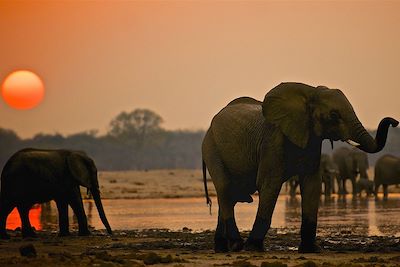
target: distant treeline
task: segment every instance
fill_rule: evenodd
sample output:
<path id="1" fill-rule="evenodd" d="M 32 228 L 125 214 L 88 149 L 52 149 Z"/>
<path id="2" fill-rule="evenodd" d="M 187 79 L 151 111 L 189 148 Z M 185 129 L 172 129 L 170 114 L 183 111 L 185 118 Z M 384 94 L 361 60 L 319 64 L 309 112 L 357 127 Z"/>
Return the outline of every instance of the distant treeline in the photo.
<path id="1" fill-rule="evenodd" d="M 21 139 L 14 131 L 0 128 L 0 167 L 2 168 L 9 157 L 20 149 L 28 147 L 52 149 L 62 148 L 66 149 L 83 150 L 94 159 L 99 170 L 136 170 L 178 168 L 184 168 L 193 169 L 201 167 L 201 143 L 205 132 L 181 130 L 170 131 L 161 127 L 163 120 L 159 115 L 150 110 L 144 109 L 137 109 L 129 113 L 123 111 L 110 122 L 108 132 L 104 135 L 98 136 L 96 131 L 82 132 L 67 136 L 59 134 L 44 134 L 40 133 L 29 139 Z"/>
<path id="2" fill-rule="evenodd" d="M 131 112 L 122 112 L 110 122 L 108 132 L 104 135 L 99 136 L 96 131 L 82 132 L 67 136 L 59 134 L 44 134 L 40 133 L 29 139 L 22 139 L 12 130 L 0 128 L 0 168 L 2 168 L 9 157 L 20 149 L 28 147 L 55 149 L 59 148 L 79 150 L 83 150 L 94 159 L 99 170 L 134 170 L 183 168 L 190 169 L 201 168 L 201 143 L 206 131 L 168 130 L 161 127 L 163 120 L 159 115 L 148 109 L 136 109 Z M 369 154 L 370 165 L 373 165 L 379 156 L 388 153 L 400 156 L 400 128 L 390 128 L 387 142 L 384 150 L 376 154 Z M 321 152 L 331 154 L 332 150 L 329 142 L 324 142 Z M 334 148 L 346 145 L 341 142 L 334 142 Z M 375 137 L 375 131 L 370 133 Z"/>

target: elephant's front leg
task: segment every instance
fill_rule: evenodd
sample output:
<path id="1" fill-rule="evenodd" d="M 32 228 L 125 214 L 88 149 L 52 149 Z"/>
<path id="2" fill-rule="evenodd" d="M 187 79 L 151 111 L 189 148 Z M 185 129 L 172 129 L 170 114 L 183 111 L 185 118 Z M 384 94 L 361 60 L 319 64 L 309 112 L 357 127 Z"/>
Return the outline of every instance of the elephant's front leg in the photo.
<path id="1" fill-rule="evenodd" d="M 316 235 L 317 221 L 318 209 L 321 191 L 321 178 L 318 171 L 314 174 L 300 177 L 300 185 L 302 200 L 302 213 L 301 236 L 301 243 L 298 251 L 301 253 L 307 253 L 320 252 L 320 247 L 316 243 Z"/>
<path id="2" fill-rule="evenodd" d="M 245 247 L 246 250 L 255 251 L 264 251 L 264 239 L 266 234 L 269 229 L 271 224 L 271 220 L 273 212 L 282 184 L 281 178 L 275 177 L 277 178 L 269 178 L 264 181 L 259 191 L 259 204 L 256 218 L 251 232 L 246 242 Z"/>
<path id="3" fill-rule="evenodd" d="M 355 197 L 359 191 L 360 195 L 361 197 L 361 190 L 362 192 L 361 188 L 357 188 L 356 177 L 352 177 L 351 179 L 352 187 L 353 192 L 352 190 L 353 197 Z"/>
<path id="4" fill-rule="evenodd" d="M 81 236 L 85 236 L 90 235 L 90 232 L 88 228 L 87 219 L 85 212 L 81 195 L 79 188 L 80 187 L 77 187 L 73 189 L 73 193 L 70 199 L 70 204 L 78 220 L 79 231 L 79 235 Z"/>
<path id="5" fill-rule="evenodd" d="M 329 198 L 330 197 L 331 197 L 332 190 L 331 183 L 332 185 L 330 176 L 326 176 L 326 181 L 324 182 L 325 186 L 325 196 Z"/>

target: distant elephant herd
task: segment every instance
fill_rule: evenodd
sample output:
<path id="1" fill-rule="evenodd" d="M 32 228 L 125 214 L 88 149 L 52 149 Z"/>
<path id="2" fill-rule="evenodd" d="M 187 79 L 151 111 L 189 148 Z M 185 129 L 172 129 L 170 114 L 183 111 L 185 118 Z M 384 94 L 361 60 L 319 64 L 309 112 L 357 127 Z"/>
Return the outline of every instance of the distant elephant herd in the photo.
<path id="1" fill-rule="evenodd" d="M 352 185 L 352 192 L 353 196 L 360 195 L 365 192 L 367 196 L 373 195 L 378 198 L 379 187 L 383 185 L 383 195 L 384 199 L 388 199 L 388 185 L 400 185 L 400 158 L 389 154 L 381 156 L 376 163 L 374 171 L 374 179 L 370 180 L 367 172 L 369 167 L 367 152 L 366 153 L 355 148 L 341 147 L 334 151 L 332 157 L 327 154 L 321 154 L 320 166 L 321 180 L 323 188 L 323 193 L 326 197 L 330 197 L 332 193 L 336 193 L 336 188 L 339 195 L 349 194 L 346 188 L 346 180 L 350 180 Z M 290 196 L 294 197 L 299 183 L 298 177 L 293 177 L 287 181 L 288 189 Z"/>
<path id="2" fill-rule="evenodd" d="M 364 153 L 359 152 L 375 153 L 381 151 L 385 145 L 389 126 L 397 127 L 398 121 L 387 116 L 379 124 L 375 138 L 369 134 L 358 119 L 350 103 L 342 91 L 321 86 L 315 87 L 300 83 L 287 82 L 280 84 L 268 92 L 262 102 L 249 97 L 241 97 L 232 101 L 214 116 L 202 142 L 203 176 L 207 203 L 211 206 L 211 200 L 208 196 L 206 174 L 210 174 L 217 193 L 218 207 L 218 220 L 214 238 L 214 248 L 216 252 L 239 251 L 243 249 L 251 251 L 264 251 L 264 238 L 271 225 L 271 219 L 282 184 L 295 176 L 300 187 L 302 215 L 300 253 L 319 252 L 320 248 L 316 241 L 317 217 L 322 181 L 325 185 L 325 193 L 330 193 L 334 190 L 333 181 L 337 179 L 339 193 L 346 193 L 345 180 L 350 179 L 354 188 L 370 188 L 367 172 L 368 164 Z M 84 185 L 91 192 L 101 219 L 108 233 L 112 232 L 101 203 L 97 172 L 94 162 L 83 152 L 64 150 L 51 150 L 25 149 L 15 153 L 4 166 L 1 176 L 0 209 L 0 238 L 9 238 L 6 229 L 6 218 L 15 206 L 19 210 L 22 223 L 22 235 L 26 237 L 35 236 L 29 221 L 28 212 L 34 204 L 55 200 L 58 207 L 60 235 L 69 235 L 68 218 L 68 204 L 77 216 L 80 236 L 89 234 L 86 217 L 79 188 Z M 242 239 L 235 221 L 234 208 L 238 202 L 253 202 L 252 196 L 257 191 L 259 195 L 258 211 L 252 229 L 246 241 Z M 396 183 L 400 177 L 400 160 L 392 156 L 383 156 L 375 165 L 375 193 L 381 184 L 384 188 L 384 194 L 387 198 L 387 186 Z M 324 139 L 335 141 L 342 140 L 354 146 L 359 150 L 341 148 L 336 150 L 331 160 L 327 155 L 321 155 L 321 146 Z M 362 177 L 356 181 L 358 173 Z"/>

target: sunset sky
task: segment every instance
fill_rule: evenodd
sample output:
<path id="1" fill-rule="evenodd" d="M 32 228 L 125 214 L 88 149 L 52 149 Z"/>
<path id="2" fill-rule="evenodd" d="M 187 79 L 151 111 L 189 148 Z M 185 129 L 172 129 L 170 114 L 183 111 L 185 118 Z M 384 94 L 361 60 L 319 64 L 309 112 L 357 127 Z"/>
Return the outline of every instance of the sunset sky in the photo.
<path id="1" fill-rule="evenodd" d="M 55 2 L 28 2 L 0 1 L 0 82 L 13 70 L 26 69 L 34 71 L 42 78 L 46 88 L 45 98 L 39 106 L 30 110 L 14 110 L 0 100 L 0 127 L 15 130 L 21 137 L 30 137 L 39 132 L 70 134 L 98 128 L 104 134 L 110 120 L 121 111 L 130 111 L 136 108 L 148 108 L 160 114 L 165 120 L 164 127 L 168 129 L 207 129 L 213 115 L 234 98 L 247 95 L 262 100 L 266 92 L 282 81 L 295 81 L 341 89 L 348 97 L 360 119 L 367 128 L 376 128 L 381 118 L 388 116 L 400 119 L 400 2 L 360 1 L 349 3 L 344 1 L 292 2 L 251 1 L 247 2 L 174 2 L 170 1 L 158 2 L 81 2 L 75 1 Z"/>

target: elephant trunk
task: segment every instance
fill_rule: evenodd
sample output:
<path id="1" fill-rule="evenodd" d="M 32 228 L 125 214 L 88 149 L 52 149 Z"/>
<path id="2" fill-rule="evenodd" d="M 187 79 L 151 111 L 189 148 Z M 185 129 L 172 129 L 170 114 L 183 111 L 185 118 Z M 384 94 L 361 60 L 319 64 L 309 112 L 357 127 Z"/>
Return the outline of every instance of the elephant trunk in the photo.
<path id="1" fill-rule="evenodd" d="M 100 218 L 103 224 L 106 228 L 107 231 L 111 236 L 112 232 L 112 231 L 105 214 L 101 200 L 100 196 L 100 192 L 98 188 L 93 188 L 95 189 L 91 189 L 91 192 L 97 208 Z"/>
<path id="2" fill-rule="evenodd" d="M 358 119 L 355 120 L 352 135 L 352 140 L 358 143 L 358 148 L 368 153 L 376 153 L 382 150 L 385 145 L 389 126 L 396 127 L 400 123 L 392 118 L 387 117 L 382 119 L 378 127 L 375 139 L 369 134 L 360 122 L 359 123 Z"/>

